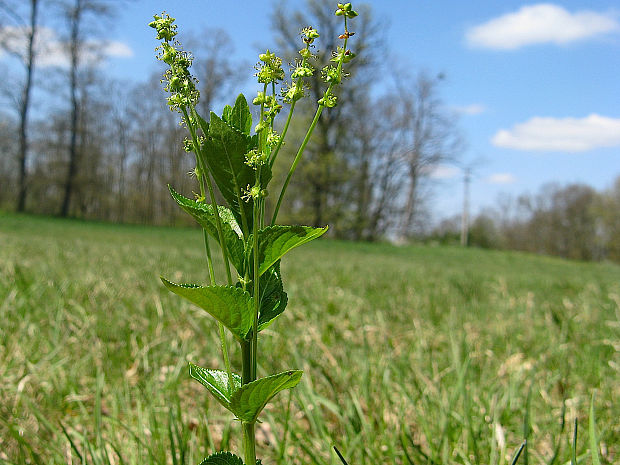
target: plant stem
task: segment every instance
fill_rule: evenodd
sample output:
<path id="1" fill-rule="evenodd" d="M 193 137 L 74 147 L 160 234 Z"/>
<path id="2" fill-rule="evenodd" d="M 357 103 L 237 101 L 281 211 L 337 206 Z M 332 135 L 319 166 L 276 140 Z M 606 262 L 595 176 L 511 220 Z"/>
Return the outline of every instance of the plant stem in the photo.
<path id="1" fill-rule="evenodd" d="M 296 101 L 292 101 L 286 121 L 279 141 L 271 155 L 271 159 L 269 163 L 271 169 L 273 167 L 276 158 L 282 145 L 290 124 L 292 117 L 293 112 L 295 107 Z"/>
<path id="2" fill-rule="evenodd" d="M 245 459 L 245 464 L 256 464 L 255 435 L 254 423 L 250 423 L 242 422 L 242 440 Z M 244 340 L 240 342 L 242 357 L 242 384 L 244 385 L 254 380 L 251 373 L 252 369 L 252 345 L 251 341 Z"/>
<path id="3" fill-rule="evenodd" d="M 251 377 L 251 341 L 247 340 L 242 340 L 240 343 L 241 352 L 242 360 L 242 385 L 248 384 L 249 382 L 253 381 Z"/>
<path id="4" fill-rule="evenodd" d="M 258 319 L 260 307 L 260 288 L 259 265 L 259 240 L 258 236 L 259 228 L 261 204 L 262 202 L 255 198 L 253 212 L 254 217 L 253 220 L 253 277 L 254 290 L 253 294 L 254 300 L 254 316 L 252 328 L 252 344 L 251 355 L 252 359 L 251 364 L 252 371 L 251 374 L 253 380 L 256 379 L 257 373 L 257 346 L 258 324 Z"/>
<path id="5" fill-rule="evenodd" d="M 254 465 L 256 462 L 255 437 L 255 423 L 242 422 L 242 426 L 243 436 L 244 461 L 246 465 Z"/>
<path id="6" fill-rule="evenodd" d="M 297 166 L 314 130 L 317 124 L 325 105 L 319 105 L 311 125 L 308 130 L 292 164 L 279 196 L 274 212 L 271 223 L 271 226 L 275 224 L 277 217 L 284 195 Z"/>

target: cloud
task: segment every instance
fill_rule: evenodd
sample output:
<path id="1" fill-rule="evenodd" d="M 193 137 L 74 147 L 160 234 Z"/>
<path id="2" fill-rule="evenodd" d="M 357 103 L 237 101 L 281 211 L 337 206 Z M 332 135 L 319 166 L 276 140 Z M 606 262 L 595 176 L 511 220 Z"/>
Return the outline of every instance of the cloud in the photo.
<path id="1" fill-rule="evenodd" d="M 587 10 L 579 11 L 572 13 L 559 6 L 548 3 L 543 3 L 523 7 L 516 12 L 501 16 L 469 29 L 466 33 L 466 39 L 469 45 L 476 47 L 506 50 L 516 49 L 528 45 L 543 43 L 565 44 L 573 41 L 582 40 L 610 32 L 620 31 L 620 24 L 614 16 Z"/>
<path id="2" fill-rule="evenodd" d="M 133 57 L 133 50 L 126 44 L 122 42 L 114 41 L 103 42 L 103 50 L 104 54 L 108 57 L 123 58 L 128 58 Z"/>
<path id="3" fill-rule="evenodd" d="M 37 65 L 41 67 L 49 67 L 54 66 L 67 67 L 70 63 L 68 44 L 60 39 L 55 30 L 45 27 L 40 27 L 37 32 L 35 48 L 37 56 Z M 125 58 L 133 56 L 133 52 L 129 46 L 121 42 L 115 41 L 92 40 L 85 43 L 82 53 L 81 60 L 92 65 L 96 64 L 107 58 Z M 0 40 L 12 54 L 25 57 L 27 44 L 27 28 L 21 27 L 6 26 L 0 28 Z M 0 50 L 0 58 L 2 58 L 2 50 Z"/>
<path id="4" fill-rule="evenodd" d="M 483 113 L 487 110 L 486 106 L 479 104 L 469 104 L 471 105 L 457 106 L 452 106 L 453 110 L 458 114 L 469 115 L 477 115 Z"/>
<path id="5" fill-rule="evenodd" d="M 564 118 L 534 117 L 525 122 L 514 125 L 511 129 L 498 131 L 491 140 L 495 146 L 519 150 L 536 151 L 548 151 L 581 152 L 606 147 L 620 146 L 620 119 L 605 117 L 596 114 L 592 114 L 584 118 Z"/>
<path id="6" fill-rule="evenodd" d="M 487 182 L 488 182 L 492 184 L 511 184 L 517 181 L 513 174 L 507 173 L 496 173 L 489 176 L 488 175 Z"/>
<path id="7" fill-rule="evenodd" d="M 461 171 L 458 167 L 449 165 L 442 164 L 438 164 L 425 167 L 424 172 L 432 179 L 442 180 L 443 179 L 452 179 L 460 175 Z"/>

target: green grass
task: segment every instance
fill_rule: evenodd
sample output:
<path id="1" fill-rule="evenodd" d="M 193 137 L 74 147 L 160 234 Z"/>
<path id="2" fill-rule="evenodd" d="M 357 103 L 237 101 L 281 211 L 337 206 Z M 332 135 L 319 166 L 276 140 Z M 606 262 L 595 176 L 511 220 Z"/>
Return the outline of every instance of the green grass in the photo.
<path id="1" fill-rule="evenodd" d="M 570 463 L 573 454 L 579 463 L 618 463 L 620 455 L 620 266 L 609 264 L 580 263 L 509 252 L 346 243 L 323 240 L 298 249 L 284 259 L 283 274 L 289 295 L 289 309 L 263 334 L 259 374 L 292 368 L 306 370 L 299 388 L 279 396 L 262 417 L 258 454 L 265 464 L 341 464 L 331 446 L 336 445 L 350 465 L 401 464 L 508 464 L 526 438 L 518 463 Z M 187 361 L 220 369 L 217 329 L 205 314 L 163 288 L 159 275 L 181 282 L 206 282 L 206 270 L 199 230 L 121 226 L 0 213 L 0 463 L 59 463 L 196 464 L 214 448 L 238 446 L 239 426 L 187 373 Z M 296 337 L 296 344 L 283 339 L 277 331 L 287 325 Z M 573 447 L 574 419 L 580 428 Z M 591 399 L 596 422 L 590 422 Z M 301 279 L 308 267 L 313 278 Z M 235 346 L 233 363 L 239 362 Z"/>

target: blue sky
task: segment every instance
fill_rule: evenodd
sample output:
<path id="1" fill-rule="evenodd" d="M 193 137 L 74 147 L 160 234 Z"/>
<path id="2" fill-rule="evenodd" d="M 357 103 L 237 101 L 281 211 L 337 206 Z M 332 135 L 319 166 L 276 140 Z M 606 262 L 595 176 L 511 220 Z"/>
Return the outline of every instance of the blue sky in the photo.
<path id="1" fill-rule="evenodd" d="M 537 2 L 482 0 L 467 2 L 461 0 L 391 1 L 367 0 L 375 15 L 387 23 L 386 36 L 392 56 L 400 65 L 447 75 L 440 92 L 447 109 L 458 114 L 460 127 L 467 145 L 461 161 L 475 165 L 471 192 L 473 212 L 494 204 L 499 193 L 519 194 L 536 192 L 541 185 L 550 182 L 568 183 L 584 182 L 600 190 L 609 186 L 620 173 L 620 6 L 616 0 Z M 198 31 L 205 27 L 225 28 L 233 38 L 236 57 L 253 64 L 261 47 L 271 43 L 269 12 L 274 3 L 268 0 L 241 1 L 201 0 L 137 0 L 123 7 L 109 31 L 108 70 L 113 77 L 143 81 L 157 68 L 153 58 L 154 40 L 152 31 L 145 26 L 154 14 L 165 10 L 177 19 L 180 29 Z M 435 173 L 437 181 L 433 203 L 437 217 L 459 213 L 462 203 L 462 176 L 455 166 L 440 166 Z M 304 1 L 287 1 L 288 8 L 301 7 Z"/>

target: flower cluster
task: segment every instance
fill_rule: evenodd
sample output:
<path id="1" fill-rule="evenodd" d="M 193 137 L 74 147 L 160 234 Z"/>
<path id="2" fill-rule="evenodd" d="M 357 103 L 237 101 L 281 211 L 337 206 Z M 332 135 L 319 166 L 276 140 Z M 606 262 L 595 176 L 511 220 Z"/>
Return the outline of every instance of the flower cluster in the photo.
<path id="1" fill-rule="evenodd" d="M 351 19 L 359 15 L 358 14 L 358 13 L 352 9 L 352 3 L 340 4 L 341 3 L 337 4 L 337 9 L 335 13 L 336 16 L 344 16 Z"/>
<path id="2" fill-rule="evenodd" d="M 192 64 L 192 57 L 190 53 L 180 49 L 180 43 L 175 40 L 176 30 L 175 20 L 163 12 L 161 16 L 155 14 L 154 19 L 149 25 L 157 31 L 157 39 L 162 41 L 161 45 L 155 49 L 158 51 L 157 58 L 167 64 L 169 67 L 165 73 L 163 79 L 166 83 L 165 90 L 171 94 L 167 100 L 170 108 L 178 110 L 189 107 L 195 106 L 199 97 L 199 93 L 196 87 L 196 80 L 189 71 Z"/>
<path id="3" fill-rule="evenodd" d="M 266 52 L 259 55 L 260 63 L 256 66 L 257 72 L 255 75 L 258 79 L 258 82 L 266 84 L 276 82 L 284 79 L 285 74 L 282 68 L 282 59 L 273 54 L 268 49 Z"/>

